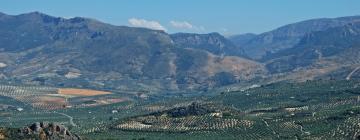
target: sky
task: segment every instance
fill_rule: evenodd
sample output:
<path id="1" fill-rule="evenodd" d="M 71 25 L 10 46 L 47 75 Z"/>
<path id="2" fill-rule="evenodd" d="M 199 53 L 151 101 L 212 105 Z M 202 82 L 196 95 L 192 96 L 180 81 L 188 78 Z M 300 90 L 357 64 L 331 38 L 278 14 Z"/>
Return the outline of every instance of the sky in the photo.
<path id="1" fill-rule="evenodd" d="M 260 33 L 272 30 L 284 25 L 304 20 L 316 18 L 332 18 L 336 17 L 360 15 L 360 0 L 0 0 L 0 11 L 7 14 L 14 15 L 36 11 L 44 13 L 52 16 L 68 18 L 75 17 L 87 17 L 115 25 L 121 25 L 139 27 L 144 27 L 153 29 L 164 30 L 169 33 L 182 32 L 201 33 L 218 32 L 226 36 L 247 33 Z"/>

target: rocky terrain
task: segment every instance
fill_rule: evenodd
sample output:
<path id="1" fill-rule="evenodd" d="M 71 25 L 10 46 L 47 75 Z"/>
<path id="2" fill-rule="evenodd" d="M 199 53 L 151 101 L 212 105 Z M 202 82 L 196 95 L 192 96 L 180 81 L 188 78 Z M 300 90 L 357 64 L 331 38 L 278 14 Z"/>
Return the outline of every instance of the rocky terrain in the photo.
<path id="1" fill-rule="evenodd" d="M 171 38 L 178 47 L 191 48 L 203 50 L 205 50 L 216 55 L 225 56 L 242 56 L 242 57 L 246 56 L 243 49 L 240 47 L 238 47 L 224 37 L 218 33 L 202 34 L 179 33 L 178 33 L 171 35 Z"/>
<path id="2" fill-rule="evenodd" d="M 38 122 L 28 126 L 18 129 L 4 129 L 0 130 L 0 139 L 18 139 L 29 140 L 33 139 L 46 140 L 60 140 L 58 139 L 67 140 L 81 140 L 81 139 L 78 135 L 74 134 L 73 134 L 65 127 L 59 124 L 55 123 L 42 122 L 40 123 Z"/>

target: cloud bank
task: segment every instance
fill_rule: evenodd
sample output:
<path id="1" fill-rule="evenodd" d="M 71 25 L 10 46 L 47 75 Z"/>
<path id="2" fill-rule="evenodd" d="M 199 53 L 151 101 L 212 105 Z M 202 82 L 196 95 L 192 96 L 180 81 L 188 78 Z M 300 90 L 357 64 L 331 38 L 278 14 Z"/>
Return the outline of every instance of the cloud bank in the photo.
<path id="1" fill-rule="evenodd" d="M 168 30 L 157 21 L 151 21 L 143 19 L 133 18 L 129 19 L 128 21 L 131 26 L 137 27 L 150 28 L 148 29 L 161 30 L 166 31 Z"/>
<path id="2" fill-rule="evenodd" d="M 168 26 L 171 30 L 172 31 L 181 31 L 198 32 L 205 32 L 205 28 L 202 26 L 196 26 L 187 21 L 184 21 L 170 20 Z M 158 21 L 154 20 L 148 20 L 140 18 L 132 18 L 128 19 L 128 24 L 129 22 L 130 26 L 137 27 L 149 28 L 150 29 L 159 30 L 168 31 L 166 27 L 160 24 Z"/>
<path id="3" fill-rule="evenodd" d="M 187 21 L 175 21 L 173 20 L 169 22 L 172 28 L 184 30 L 190 30 L 198 32 L 202 32 L 206 30 L 205 29 L 203 26 L 196 26 Z"/>

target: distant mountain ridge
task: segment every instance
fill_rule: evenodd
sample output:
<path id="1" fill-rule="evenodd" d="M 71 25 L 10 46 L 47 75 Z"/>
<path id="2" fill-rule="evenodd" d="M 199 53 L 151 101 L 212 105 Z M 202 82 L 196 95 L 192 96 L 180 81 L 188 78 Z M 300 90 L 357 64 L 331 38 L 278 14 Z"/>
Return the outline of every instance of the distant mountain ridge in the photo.
<path id="1" fill-rule="evenodd" d="M 37 12 L 13 16 L 5 15 L 0 17 L 0 59 L 4 67 L 0 69 L 0 77 L 4 82 L 34 84 L 57 86 L 97 88 L 127 90 L 131 89 L 142 90 L 193 90 L 210 88 L 247 80 L 263 75 L 267 72 L 262 64 L 236 56 L 218 56 L 214 50 L 221 52 L 232 50 L 235 46 L 219 34 L 195 35 L 189 36 L 199 36 L 206 39 L 201 39 L 192 46 L 186 46 L 194 42 L 188 42 L 183 44 L 179 41 L 173 39 L 175 35 L 170 35 L 162 31 L 122 26 L 114 26 L 90 19 L 78 17 L 68 19 L 53 17 Z M 210 47 L 197 47 L 203 44 Z M 223 74 L 227 78 L 222 78 Z"/>
<path id="2" fill-rule="evenodd" d="M 308 20 L 295 23 L 283 26 L 274 30 L 257 35 L 253 37 L 239 45 L 244 49 L 246 54 L 251 58 L 255 59 L 260 60 L 267 54 L 271 53 L 275 53 L 284 49 L 291 48 L 299 42 L 306 34 L 317 31 L 321 31 L 329 29 L 329 28 L 343 26 L 347 24 L 355 22 L 360 21 L 360 16 L 349 16 L 351 17 L 329 18 L 325 18 Z"/>
<path id="3" fill-rule="evenodd" d="M 248 34 L 226 38 L 217 33 L 201 34 L 180 33 L 170 34 L 163 31 L 122 26 L 115 26 L 92 19 L 77 17 L 68 19 L 50 16 L 37 12 L 12 16 L 0 13 L 0 75 L 1 83 L 14 84 L 46 85 L 61 87 L 71 87 L 116 90 L 161 91 L 181 91 L 206 90 L 237 83 L 266 82 L 289 80 L 302 80 L 334 77 L 344 79 L 348 77 L 360 77 L 356 69 L 360 63 L 359 50 L 359 16 L 330 19 L 315 19 L 288 25 L 267 33 L 257 35 L 253 34 Z M 260 53 L 262 57 L 255 58 Z M 257 59 L 256 61 L 247 58 Z"/>
<path id="4" fill-rule="evenodd" d="M 301 40 L 299 44 L 292 48 L 286 49 L 277 53 L 268 56 L 265 58 L 270 60 L 275 59 L 267 65 L 270 71 L 277 72 L 285 72 L 293 70 L 298 67 L 305 67 L 314 64 L 315 62 L 336 57 L 335 61 L 336 60 L 340 63 L 344 64 L 348 62 L 344 58 L 359 59 L 360 57 L 355 55 L 344 55 L 344 53 L 351 53 L 346 50 L 357 48 L 360 47 L 360 21 L 355 23 L 351 23 L 340 27 L 336 27 L 328 29 L 329 30 L 315 32 L 308 34 Z M 344 60 L 342 61 L 338 61 L 339 60 Z"/>

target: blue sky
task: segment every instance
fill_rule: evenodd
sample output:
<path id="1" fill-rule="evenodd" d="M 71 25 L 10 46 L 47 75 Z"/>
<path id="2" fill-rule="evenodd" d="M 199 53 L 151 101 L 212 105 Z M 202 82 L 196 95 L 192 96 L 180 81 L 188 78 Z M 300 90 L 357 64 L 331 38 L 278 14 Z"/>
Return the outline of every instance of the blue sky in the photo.
<path id="1" fill-rule="evenodd" d="M 165 30 L 170 33 L 179 32 L 194 32 L 198 33 L 219 32 L 226 35 L 245 33 L 259 33 L 271 30 L 286 24 L 313 18 L 334 17 L 360 15 L 360 0 L 0 0 L 0 12 L 6 13 L 11 15 L 35 11 L 43 12 L 50 15 L 64 17 L 73 17 L 77 16 L 94 18 L 104 22 L 116 25 L 137 26 L 142 26 L 150 28 Z"/>

